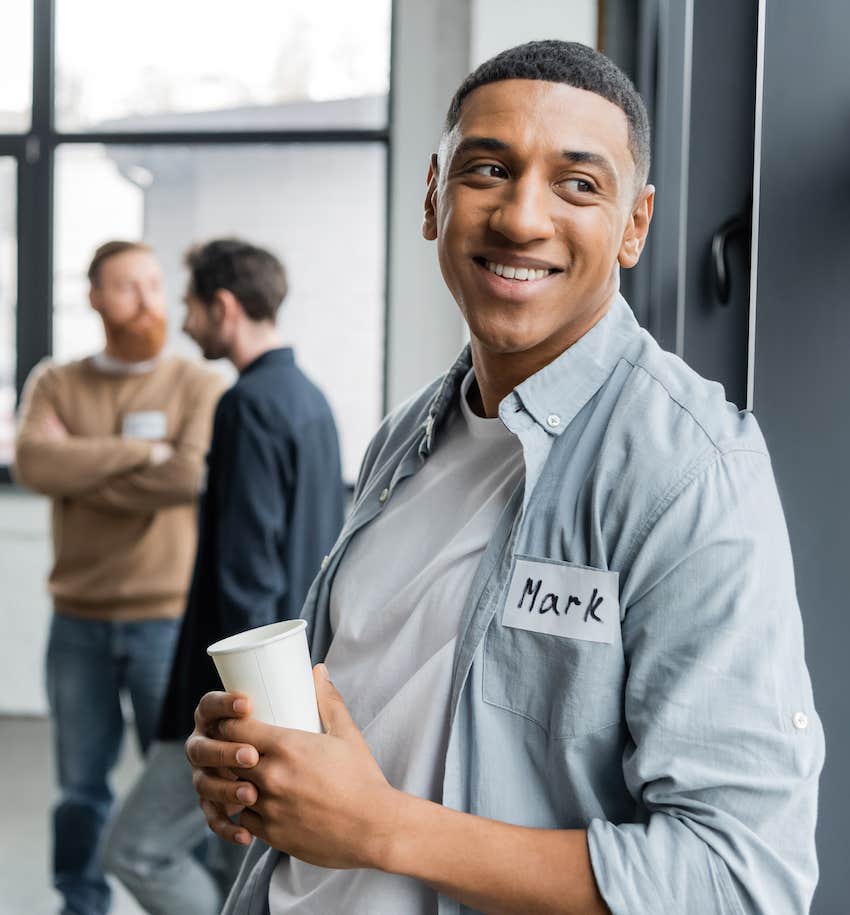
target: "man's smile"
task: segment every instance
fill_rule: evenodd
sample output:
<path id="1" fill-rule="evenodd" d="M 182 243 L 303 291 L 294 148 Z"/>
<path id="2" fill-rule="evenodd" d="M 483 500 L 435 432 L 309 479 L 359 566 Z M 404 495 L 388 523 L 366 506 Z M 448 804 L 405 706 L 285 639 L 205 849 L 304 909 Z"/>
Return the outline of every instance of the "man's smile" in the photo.
<path id="1" fill-rule="evenodd" d="M 564 271 L 541 261 L 519 256 L 501 255 L 496 261 L 482 256 L 472 257 L 487 285 L 496 293 L 510 293 L 511 297 L 515 297 L 517 293 L 537 291 L 544 285 L 548 285 L 547 280 Z"/>

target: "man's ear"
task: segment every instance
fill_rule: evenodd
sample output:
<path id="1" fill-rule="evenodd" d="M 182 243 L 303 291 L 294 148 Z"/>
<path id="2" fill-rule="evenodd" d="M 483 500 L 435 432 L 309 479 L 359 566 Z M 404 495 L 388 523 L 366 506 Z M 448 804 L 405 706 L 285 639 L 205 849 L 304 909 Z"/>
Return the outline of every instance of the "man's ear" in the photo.
<path id="1" fill-rule="evenodd" d="M 431 157 L 427 174 L 426 183 L 427 188 L 426 193 L 422 231 L 423 237 L 427 240 L 434 241 L 437 237 L 436 191 L 437 193 L 438 173 L 437 156 L 435 152 Z"/>
<path id="2" fill-rule="evenodd" d="M 210 315 L 221 330 L 225 325 L 233 327 L 235 322 L 244 315 L 244 309 L 236 296 L 229 289 L 219 288 L 213 294 L 209 309 Z"/>
<path id="3" fill-rule="evenodd" d="M 98 292 L 94 285 L 91 285 L 89 291 L 89 302 L 91 306 L 96 312 L 101 313 L 100 297 Z"/>
<path id="4" fill-rule="evenodd" d="M 655 189 L 653 185 L 646 185 L 637 197 L 626 225 L 618 254 L 618 262 L 620 266 L 627 269 L 635 266 L 638 262 L 646 240 L 653 212 Z"/>

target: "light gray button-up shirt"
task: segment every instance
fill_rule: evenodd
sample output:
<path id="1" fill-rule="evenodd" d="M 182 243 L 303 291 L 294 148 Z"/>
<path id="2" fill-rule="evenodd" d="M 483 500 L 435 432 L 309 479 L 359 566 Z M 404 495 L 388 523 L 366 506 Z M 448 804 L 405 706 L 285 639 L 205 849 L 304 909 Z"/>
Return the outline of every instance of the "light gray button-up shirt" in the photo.
<path id="1" fill-rule="evenodd" d="M 613 915 L 787 915 L 807 912 L 817 879 L 814 832 L 824 741 L 803 656 L 803 638 L 787 532 L 764 441 L 754 417 L 725 402 L 722 387 L 699 377 L 640 328 L 620 296 L 603 319 L 563 354 L 519 386 L 500 403 L 499 416 L 522 443 L 526 471 L 477 569 L 461 619 L 452 674 L 451 731 L 445 764 L 443 803 L 452 808 L 529 827 L 586 828 L 595 879 Z M 456 405 L 460 383 L 471 363 L 468 348 L 448 373 L 386 418 L 367 451 L 356 491 L 353 509 L 326 566 L 313 584 L 302 614 L 311 624 L 313 661 L 322 660 L 330 642 L 329 597 L 335 571 L 350 538 L 381 511 L 399 480 L 416 472 L 439 445 L 441 421 Z M 268 884 L 278 853 L 256 843 L 223 915 L 253 915 L 267 908 Z M 448 897 L 440 897 L 440 915 L 458 915 L 471 911 Z"/>

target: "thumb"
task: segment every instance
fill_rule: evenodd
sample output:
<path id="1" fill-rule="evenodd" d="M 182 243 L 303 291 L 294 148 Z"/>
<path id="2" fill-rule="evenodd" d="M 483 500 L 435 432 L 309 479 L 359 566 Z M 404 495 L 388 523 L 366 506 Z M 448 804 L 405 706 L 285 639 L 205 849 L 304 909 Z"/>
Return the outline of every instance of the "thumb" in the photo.
<path id="1" fill-rule="evenodd" d="M 360 736 L 360 732 L 351 716 L 341 695 L 331 681 L 326 666 L 321 663 L 314 667 L 313 672 L 319 712 L 323 726 L 328 734 L 344 738 L 353 734 Z"/>

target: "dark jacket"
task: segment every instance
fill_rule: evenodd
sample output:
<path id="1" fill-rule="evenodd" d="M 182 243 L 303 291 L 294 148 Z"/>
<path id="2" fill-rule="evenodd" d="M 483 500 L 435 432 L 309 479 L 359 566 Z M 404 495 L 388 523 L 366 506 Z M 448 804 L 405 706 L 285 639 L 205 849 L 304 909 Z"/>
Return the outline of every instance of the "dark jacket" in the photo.
<path id="1" fill-rule="evenodd" d="M 198 548 L 190 591 L 160 722 L 159 739 L 184 739 L 192 732 L 194 707 L 205 692 L 223 688 L 206 648 L 215 641 L 249 628 L 299 616 L 307 590 L 342 526 L 344 498 L 337 434 L 331 411 L 322 393 L 297 368 L 291 348 L 280 348 L 265 353 L 244 369 L 235 385 L 222 396 L 216 410 L 209 454 L 207 484 L 200 504 Z"/>

